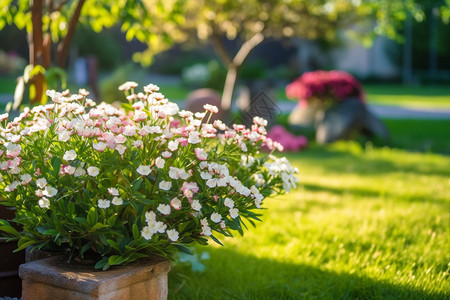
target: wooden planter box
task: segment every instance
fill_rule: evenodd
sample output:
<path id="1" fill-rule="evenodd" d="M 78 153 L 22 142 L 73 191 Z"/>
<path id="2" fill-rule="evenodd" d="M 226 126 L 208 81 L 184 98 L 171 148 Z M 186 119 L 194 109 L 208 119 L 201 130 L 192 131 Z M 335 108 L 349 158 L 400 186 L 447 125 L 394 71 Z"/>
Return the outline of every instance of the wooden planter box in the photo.
<path id="1" fill-rule="evenodd" d="M 122 300 L 145 299 L 162 300 L 167 298 L 168 289 L 167 282 L 167 274 L 170 269 L 170 262 L 160 257 L 152 257 L 148 259 L 141 259 L 125 266 L 112 267 L 107 271 L 96 270 L 91 266 L 67 263 L 63 256 L 56 256 L 22 264 L 19 270 L 19 275 L 23 280 L 22 300 L 51 300 L 58 299 L 71 300 L 118 299 Z"/>
<path id="2" fill-rule="evenodd" d="M 21 293 L 21 280 L 18 275 L 18 271 L 19 265 L 25 263 L 25 251 L 21 251 L 17 253 L 12 253 L 17 247 L 17 242 L 7 242 L 0 239 L 0 297 L 6 296 L 13 297 L 20 297 Z M 14 218 L 14 211 L 10 210 L 6 207 L 0 204 L 0 219 L 9 220 Z"/>

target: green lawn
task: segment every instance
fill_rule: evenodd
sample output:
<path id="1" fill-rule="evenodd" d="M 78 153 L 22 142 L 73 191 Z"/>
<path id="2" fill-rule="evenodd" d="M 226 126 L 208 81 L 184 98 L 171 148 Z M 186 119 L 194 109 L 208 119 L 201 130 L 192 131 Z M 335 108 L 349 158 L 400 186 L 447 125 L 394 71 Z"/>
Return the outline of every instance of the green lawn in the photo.
<path id="1" fill-rule="evenodd" d="M 450 109 L 450 86 L 441 85 L 435 86 L 405 86 L 397 84 L 388 85 L 384 84 L 364 84 L 363 86 L 365 91 L 366 91 L 368 103 L 372 104 L 396 106 L 414 108 L 445 108 Z M 277 95 L 278 99 L 286 99 L 284 89 L 277 89 Z"/>
<path id="2" fill-rule="evenodd" d="M 265 200 L 263 222 L 252 228 L 242 237 L 224 240 L 224 246 L 198 247 L 198 251 L 208 251 L 211 259 L 203 261 L 207 268 L 203 273 L 192 272 L 186 265 L 178 265 L 172 268 L 169 277 L 169 299 L 450 299 L 450 157 L 431 154 L 409 153 L 402 150 L 362 148 L 354 142 L 336 144 L 323 148 L 316 147 L 289 157 L 300 170 L 301 188 L 287 195 Z"/>
<path id="3" fill-rule="evenodd" d="M 392 105 L 417 108 L 445 108 L 450 109 L 450 86 L 411 86 L 389 85 L 364 85 L 369 103 L 387 105 Z"/>

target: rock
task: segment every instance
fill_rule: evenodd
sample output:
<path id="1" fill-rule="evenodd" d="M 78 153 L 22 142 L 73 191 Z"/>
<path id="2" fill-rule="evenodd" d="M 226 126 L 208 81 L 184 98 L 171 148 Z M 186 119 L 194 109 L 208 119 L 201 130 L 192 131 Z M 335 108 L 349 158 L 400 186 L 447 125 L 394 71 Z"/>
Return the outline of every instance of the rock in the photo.
<path id="1" fill-rule="evenodd" d="M 306 129 L 313 129 L 315 126 L 318 118 L 320 119 L 321 116 L 323 116 L 323 111 L 317 106 L 313 105 L 309 105 L 306 107 L 302 107 L 298 104 L 290 114 L 288 119 L 290 126 L 294 127 L 298 127 Z"/>
<path id="2" fill-rule="evenodd" d="M 326 111 L 322 121 L 317 124 L 316 133 L 316 141 L 320 144 L 324 144 L 343 139 L 352 139 L 356 134 L 361 133 L 371 136 L 376 136 L 386 140 L 389 135 L 387 130 L 383 123 L 367 110 L 367 108 L 364 103 L 356 99 L 351 99 L 340 103 L 334 107 Z"/>
<path id="3" fill-rule="evenodd" d="M 223 119 L 223 112 L 221 108 L 221 97 L 219 93 L 212 89 L 206 88 L 198 89 L 191 92 L 187 97 L 185 104 L 185 109 L 194 112 L 203 112 L 206 110 L 202 107 L 206 104 L 210 104 L 219 107 L 219 112 L 211 117 L 211 122 L 218 119 Z"/>

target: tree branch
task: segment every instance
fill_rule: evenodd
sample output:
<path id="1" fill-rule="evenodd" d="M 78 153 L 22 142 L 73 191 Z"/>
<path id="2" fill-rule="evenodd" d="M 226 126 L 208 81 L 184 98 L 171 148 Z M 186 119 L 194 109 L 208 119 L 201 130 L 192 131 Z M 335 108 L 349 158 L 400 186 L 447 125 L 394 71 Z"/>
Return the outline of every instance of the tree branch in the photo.
<path id="1" fill-rule="evenodd" d="M 245 59 L 253 48 L 254 48 L 258 45 L 263 41 L 265 37 L 264 36 L 261 32 L 259 32 L 252 37 L 243 44 L 233 59 L 233 64 L 239 67 L 240 67 Z"/>
<path id="2" fill-rule="evenodd" d="M 79 0 L 79 1 L 70 22 L 67 34 L 63 40 L 62 40 L 58 46 L 57 53 L 57 66 L 61 68 L 64 68 L 65 63 L 66 63 L 69 52 L 71 42 L 75 32 L 76 26 L 78 22 L 81 11 L 84 4 L 85 0 Z"/>

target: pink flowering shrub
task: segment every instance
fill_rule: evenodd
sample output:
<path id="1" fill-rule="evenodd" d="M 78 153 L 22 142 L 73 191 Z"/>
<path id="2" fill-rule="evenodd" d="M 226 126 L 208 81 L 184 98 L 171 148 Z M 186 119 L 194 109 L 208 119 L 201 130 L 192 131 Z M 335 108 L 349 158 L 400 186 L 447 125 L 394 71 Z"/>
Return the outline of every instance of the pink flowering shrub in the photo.
<path id="1" fill-rule="evenodd" d="M 311 102 L 316 101 L 320 104 L 330 105 L 333 103 L 344 101 L 348 99 L 355 98 L 364 101 L 364 92 L 360 84 L 353 76 L 346 72 L 333 70 L 334 71 L 320 71 L 306 72 L 288 85 L 286 87 L 286 96 L 290 99 L 298 99 L 301 106 L 306 107 Z"/>
<path id="2" fill-rule="evenodd" d="M 278 142 L 283 148 L 285 152 L 286 151 L 297 152 L 307 147 L 308 145 L 308 139 L 304 136 L 296 136 L 286 130 L 283 126 L 279 125 L 275 125 L 268 131 L 267 137 L 274 141 Z"/>
<path id="3" fill-rule="evenodd" d="M 136 83 L 128 82 L 118 88 L 125 92 L 130 103 L 120 109 L 103 103 L 96 106 L 84 89 L 74 94 L 47 91 L 53 103 L 26 110 L 10 123 L 6 114 L 0 116 L 0 167 L 1 171 L 0 204 L 15 208 L 15 220 L 0 220 L 0 230 L 12 240 L 17 240 L 19 250 L 32 246 L 42 249 L 60 249 L 68 252 L 71 258 L 82 258 L 89 253 L 97 256 L 96 268 L 106 269 L 113 265 L 123 264 L 153 254 L 170 257 L 178 251 L 188 251 L 183 245 L 193 243 L 207 244 L 210 238 L 219 243 L 217 235 L 231 236 L 233 231 L 243 232 L 243 221 L 259 220 L 256 210 L 260 208 L 265 197 L 287 192 L 296 186 L 298 170 L 290 165 L 289 160 L 260 152 L 261 147 L 267 147 L 273 152 L 282 146 L 266 137 L 267 121 L 255 117 L 253 126 L 234 125 L 230 129 L 221 121 L 208 122 L 218 108 L 207 104 L 203 113 L 180 111 L 177 105 L 168 101 L 154 84 L 145 85 L 143 92 L 135 93 Z M 20 226 L 20 231 L 14 229 L 12 222 Z"/>

